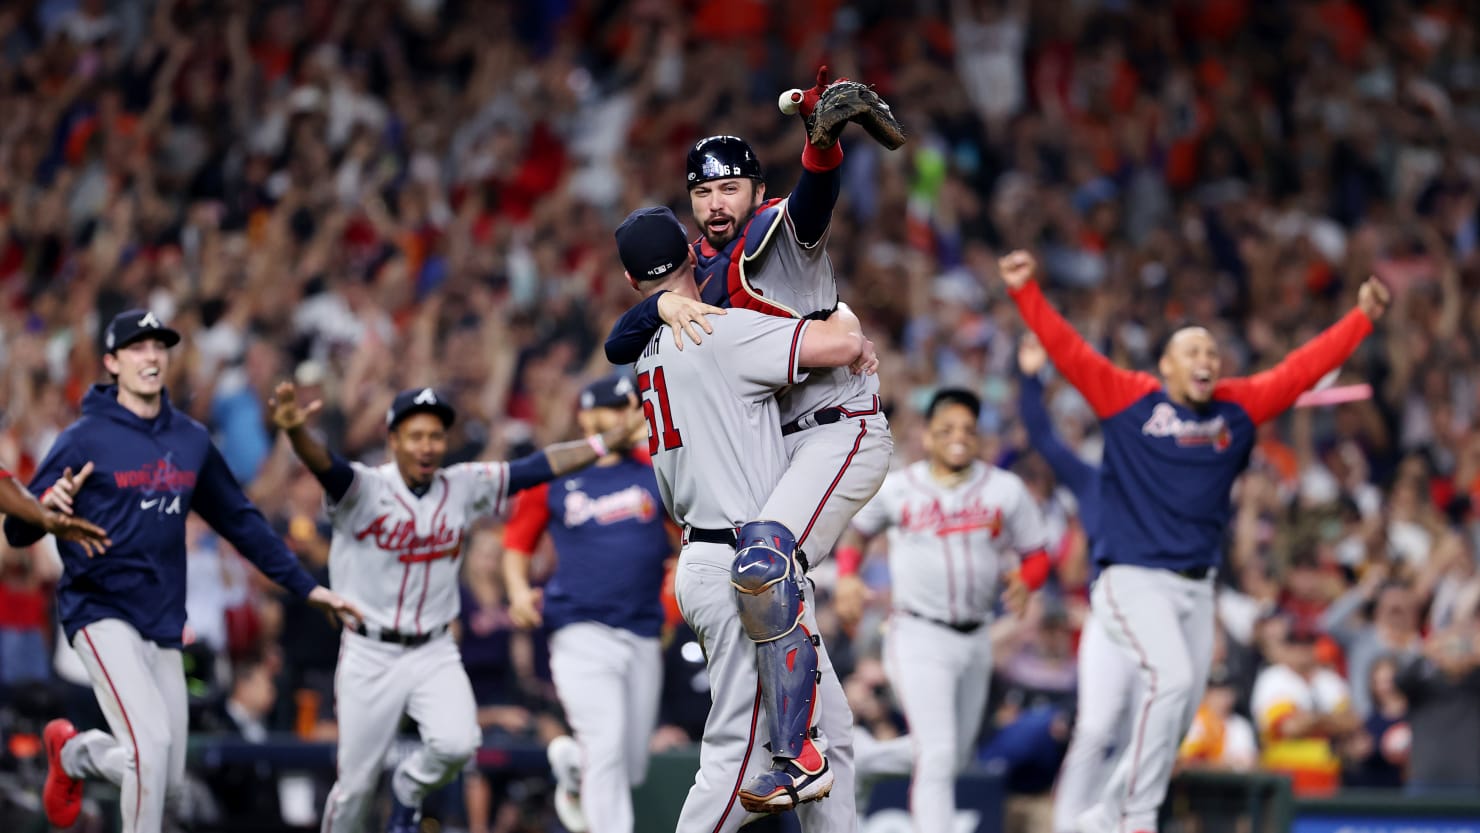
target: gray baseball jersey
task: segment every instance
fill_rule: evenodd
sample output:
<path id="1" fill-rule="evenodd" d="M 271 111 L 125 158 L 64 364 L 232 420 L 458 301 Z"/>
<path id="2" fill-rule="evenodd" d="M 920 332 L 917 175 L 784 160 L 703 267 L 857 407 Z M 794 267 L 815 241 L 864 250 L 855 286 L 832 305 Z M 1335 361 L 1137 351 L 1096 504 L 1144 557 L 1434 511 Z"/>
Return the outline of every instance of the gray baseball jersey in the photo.
<path id="1" fill-rule="evenodd" d="M 1002 566 L 1015 567 L 1019 556 L 1044 548 L 1048 541 L 1040 510 L 1019 476 L 977 460 L 965 479 L 955 487 L 943 487 L 931 478 L 928 461 L 920 461 L 889 475 L 875 497 L 853 518 L 853 526 L 870 537 L 888 529 L 892 595 L 894 608 L 950 623 L 987 620 L 992 612 Z"/>
<path id="2" fill-rule="evenodd" d="M 649 426 L 649 446 L 662 499 L 671 517 L 681 525 L 713 529 L 733 527 L 753 520 L 788 466 L 774 393 L 807 377 L 799 365 L 802 337 L 809 322 L 737 309 L 710 319 L 714 332 L 699 345 L 687 344 L 679 351 L 666 325 L 655 335 L 637 364 L 638 387 Z"/>
<path id="3" fill-rule="evenodd" d="M 799 242 L 787 210 L 789 199 L 756 216 L 747 231 L 746 251 L 739 265 L 740 285 L 758 305 L 770 306 L 781 313 L 800 317 L 819 310 L 835 308 L 839 299 L 835 276 L 825 249 L 828 234 L 810 247 Z M 853 374 L 848 368 L 814 369 L 807 378 L 780 395 L 780 416 L 783 424 L 824 408 L 839 406 L 858 411 L 869 410 L 879 389 L 877 377 Z"/>
<path id="4" fill-rule="evenodd" d="M 456 464 L 438 471 L 428 492 L 419 498 L 409 490 L 393 461 L 375 468 L 352 462 L 355 478 L 342 500 L 328 505 L 333 528 L 329 563 L 331 587 L 358 605 L 369 626 L 414 634 L 425 633 L 453 621 L 460 613 L 459 577 L 460 557 L 467 528 L 479 517 L 502 511 L 507 500 L 508 466 L 505 462 Z"/>

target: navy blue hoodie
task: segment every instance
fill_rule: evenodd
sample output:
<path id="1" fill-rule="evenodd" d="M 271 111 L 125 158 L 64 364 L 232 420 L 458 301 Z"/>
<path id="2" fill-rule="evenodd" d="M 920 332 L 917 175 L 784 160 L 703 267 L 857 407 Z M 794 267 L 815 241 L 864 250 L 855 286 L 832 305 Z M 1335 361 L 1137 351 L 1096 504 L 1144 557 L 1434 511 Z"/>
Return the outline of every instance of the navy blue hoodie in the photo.
<path id="1" fill-rule="evenodd" d="M 57 541 L 65 568 L 57 589 L 58 613 L 69 641 L 87 624 L 110 618 L 128 621 L 144 638 L 165 647 L 179 647 L 186 618 L 186 516 L 193 510 L 273 581 L 303 598 L 317 585 L 241 489 L 202 424 L 173 409 L 165 393 L 159 415 L 144 420 L 118 404 L 116 385 L 95 385 L 84 397 L 81 418 L 60 434 L 29 486 L 38 496 L 57 481 L 68 466 L 76 473 L 90 460 L 96 467 L 74 500 L 74 512 L 107 530 L 113 545 L 105 554 L 91 559 L 76 543 Z M 42 529 L 8 516 L 3 526 L 12 546 L 29 546 L 45 534 Z"/>

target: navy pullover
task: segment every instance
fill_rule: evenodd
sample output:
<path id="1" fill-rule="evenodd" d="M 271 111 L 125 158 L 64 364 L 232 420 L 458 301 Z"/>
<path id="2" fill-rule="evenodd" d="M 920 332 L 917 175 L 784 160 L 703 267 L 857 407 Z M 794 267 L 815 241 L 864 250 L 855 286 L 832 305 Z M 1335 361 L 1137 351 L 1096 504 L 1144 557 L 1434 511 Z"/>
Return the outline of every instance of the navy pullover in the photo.
<path id="1" fill-rule="evenodd" d="M 53 485 L 68 466 L 76 473 L 90 460 L 95 469 L 73 501 L 76 514 L 106 529 L 113 546 L 103 555 L 91 559 L 75 542 L 57 541 L 65 569 L 56 590 L 59 615 L 69 641 L 86 625 L 106 618 L 126 620 L 144 638 L 165 647 L 180 647 L 186 618 L 186 516 L 193 510 L 273 581 L 303 598 L 317 585 L 241 489 L 202 424 L 173 409 L 165 393 L 159 415 L 144 420 L 118 404 L 116 385 L 95 385 L 84 397 L 81 418 L 60 434 L 29 486 L 37 496 Z M 4 532 L 12 546 L 29 546 L 44 535 L 43 529 L 12 518 L 5 519 Z"/>

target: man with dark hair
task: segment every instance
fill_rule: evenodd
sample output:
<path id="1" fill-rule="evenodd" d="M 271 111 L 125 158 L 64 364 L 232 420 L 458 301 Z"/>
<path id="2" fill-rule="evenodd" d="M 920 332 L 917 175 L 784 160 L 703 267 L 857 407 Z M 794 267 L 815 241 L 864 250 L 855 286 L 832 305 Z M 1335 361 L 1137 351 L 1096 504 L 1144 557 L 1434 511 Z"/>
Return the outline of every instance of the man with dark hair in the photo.
<path id="1" fill-rule="evenodd" d="M 95 548 L 68 541 L 59 546 L 65 570 L 57 589 L 57 608 L 66 636 L 86 668 L 112 734 L 92 730 L 79 735 L 68 720 L 53 720 L 44 731 L 49 767 L 43 800 L 49 820 L 58 827 L 70 827 L 80 811 L 83 779 L 101 777 L 121 787 L 122 833 L 154 833 L 162 828 L 167 804 L 175 804 L 183 794 L 188 723 L 186 688 L 181 651 L 186 620 L 186 516 L 193 510 L 274 582 L 319 608 L 355 621 L 359 609 L 312 579 L 240 488 L 204 426 L 173 408 L 163 382 L 180 335 L 147 309 L 122 312 L 106 326 L 103 362 L 115 383 L 95 386 L 84 396 L 81 419 L 63 431 L 37 470 L 29 488 L 99 520 L 114 542 L 104 558 L 93 558 Z M 14 515 L 4 523 L 10 544 L 27 547 L 46 531 Z M 97 471 L 84 479 L 88 460 Z"/>
<path id="2" fill-rule="evenodd" d="M 1041 586 L 1048 576 L 1047 534 L 1039 508 L 1019 476 L 980 461 L 980 399 L 965 389 L 942 389 L 933 396 L 926 410 L 925 459 L 888 475 L 877 496 L 856 515 L 838 550 L 856 565 L 868 540 L 888 530 L 892 612 L 885 649 L 885 669 L 908 722 L 913 761 L 891 754 L 898 774 L 913 774 L 910 807 L 917 831 L 949 830 L 953 827 L 955 775 L 971 760 L 986 706 L 993 661 L 988 625 L 1005 578 L 1003 601 L 1015 613 L 1023 612 L 1028 592 Z M 860 612 L 860 585 L 857 576 L 840 577 L 839 616 L 854 621 Z M 891 767 L 861 761 L 861 768 L 883 774 Z"/>

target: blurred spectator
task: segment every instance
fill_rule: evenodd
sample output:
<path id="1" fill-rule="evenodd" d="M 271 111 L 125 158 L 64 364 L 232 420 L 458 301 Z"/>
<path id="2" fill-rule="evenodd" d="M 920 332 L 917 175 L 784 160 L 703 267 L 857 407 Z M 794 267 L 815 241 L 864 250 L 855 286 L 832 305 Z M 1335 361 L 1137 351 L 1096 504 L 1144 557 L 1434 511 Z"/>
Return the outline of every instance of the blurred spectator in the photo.
<path id="1" fill-rule="evenodd" d="M 1245 772 L 1252 770 L 1258 763 L 1259 751 L 1253 726 L 1245 717 L 1233 711 L 1238 694 L 1225 670 L 1215 667 L 1214 671 L 1190 729 L 1184 738 L 1179 753 L 1179 764 L 1186 768 L 1222 771 Z"/>
<path id="2" fill-rule="evenodd" d="M 1370 668 L 1369 689 L 1372 699 L 1372 708 L 1365 720 L 1363 731 L 1350 735 L 1343 747 L 1343 784 L 1348 786 L 1396 788 L 1402 786 L 1412 743 L 1412 734 L 1408 721 L 1408 701 L 1397 685 L 1397 672 L 1400 662 L 1407 663 L 1411 657 L 1406 656 L 1401 660 L 1385 655 L 1373 662 Z"/>
<path id="3" fill-rule="evenodd" d="M 1372 704 L 1368 688 L 1372 667 L 1378 658 L 1391 655 L 1403 659 L 1418 652 L 1421 642 L 1418 605 L 1410 585 L 1387 581 L 1388 569 L 1380 562 L 1368 567 L 1360 582 L 1330 606 L 1320 623 L 1340 645 L 1345 655 L 1347 678 L 1350 682 L 1353 709 L 1364 718 L 1371 714 Z M 1359 608 L 1365 605 L 1371 606 L 1370 621 L 1363 622 Z"/>
<path id="4" fill-rule="evenodd" d="M 1410 658 L 1399 670 L 1397 685 L 1408 701 L 1412 741 L 1407 786 L 1414 793 L 1445 792 L 1455 794 L 1471 794 L 1480 787 L 1480 622 L 1472 619 L 1442 631 L 1436 631 L 1425 640 L 1422 655 Z"/>
<path id="5" fill-rule="evenodd" d="M 268 719 L 277 697 L 271 665 L 259 659 L 242 662 L 233 669 L 230 693 L 205 717 L 197 731 L 221 734 L 257 745 L 268 740 Z M 220 809 L 220 830 L 242 830 L 259 829 L 263 825 L 280 823 L 282 818 L 278 806 L 278 784 L 272 767 L 264 762 L 232 764 L 220 767 L 208 773 L 207 781 Z"/>
<path id="6" fill-rule="evenodd" d="M 1349 686 L 1337 673 L 1318 664 L 1315 644 L 1319 634 L 1299 623 L 1277 618 L 1268 630 L 1266 654 L 1272 662 L 1256 678 L 1251 704 L 1262 747 L 1261 763 L 1267 769 L 1290 774 L 1297 795 L 1329 794 L 1339 786 L 1340 764 L 1335 745 L 1361 726 L 1360 718 L 1351 707 Z"/>
<path id="7" fill-rule="evenodd" d="M 46 576 L 55 570 L 46 568 L 40 551 L 47 543 L 19 549 L 0 543 L 0 691 L 29 682 L 48 680 L 51 676 L 49 666 L 49 651 L 46 637 L 51 624 L 50 587 Z"/>

